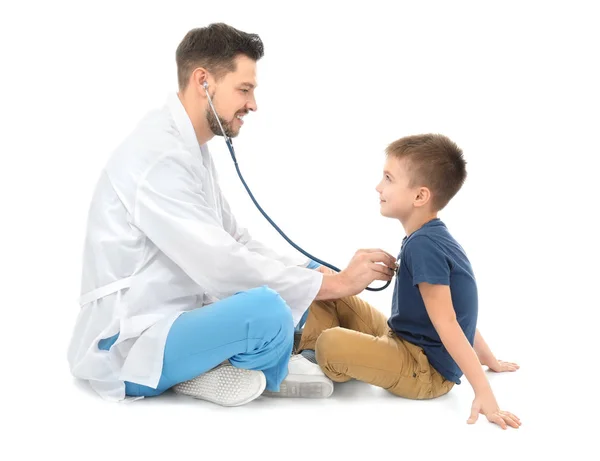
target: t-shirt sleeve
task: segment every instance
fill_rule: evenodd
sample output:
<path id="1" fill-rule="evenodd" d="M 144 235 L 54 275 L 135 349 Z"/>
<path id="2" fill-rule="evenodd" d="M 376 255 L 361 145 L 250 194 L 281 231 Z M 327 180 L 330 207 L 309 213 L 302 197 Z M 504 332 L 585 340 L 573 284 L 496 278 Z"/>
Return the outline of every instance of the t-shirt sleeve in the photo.
<path id="1" fill-rule="evenodd" d="M 404 261 L 412 277 L 412 282 L 414 286 L 424 282 L 432 284 L 445 285 L 450 285 L 450 274 L 451 270 L 450 263 L 440 246 L 432 239 L 426 236 L 417 236 L 406 243 L 404 254 Z"/>

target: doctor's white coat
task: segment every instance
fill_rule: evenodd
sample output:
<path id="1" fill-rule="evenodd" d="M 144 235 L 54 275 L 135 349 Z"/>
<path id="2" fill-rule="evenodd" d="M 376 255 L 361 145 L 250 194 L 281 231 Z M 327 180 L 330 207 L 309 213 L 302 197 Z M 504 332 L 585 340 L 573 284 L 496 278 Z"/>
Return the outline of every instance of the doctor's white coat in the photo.
<path id="1" fill-rule="evenodd" d="M 88 381 L 94 390 L 103 397 L 112 400 L 125 400 L 125 380 L 156 388 L 160 378 L 164 346 L 171 325 L 180 314 L 255 287 L 266 285 L 278 292 L 290 307 L 296 324 L 317 295 L 322 282 L 322 273 L 304 268 L 310 261 L 278 255 L 250 237 L 246 230 L 238 226 L 218 185 L 217 173 L 206 145 L 199 146 L 190 120 L 177 95 L 172 94 L 163 108 L 149 113 L 111 156 L 97 183 L 89 211 L 84 252 L 80 308 L 69 347 L 68 359 L 72 375 Z M 117 342 L 107 351 L 98 349 L 98 341 L 119 333 Z"/>

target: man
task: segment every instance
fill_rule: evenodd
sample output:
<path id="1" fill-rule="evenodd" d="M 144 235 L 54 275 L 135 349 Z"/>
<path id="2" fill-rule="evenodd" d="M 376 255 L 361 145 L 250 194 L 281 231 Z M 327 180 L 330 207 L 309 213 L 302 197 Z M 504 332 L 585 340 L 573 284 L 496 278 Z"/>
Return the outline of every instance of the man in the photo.
<path id="1" fill-rule="evenodd" d="M 263 54 L 263 45 L 258 35 L 244 33 L 222 23 L 189 31 L 176 50 L 179 92 L 169 98 L 164 108 L 149 113 L 111 156 L 98 182 L 90 207 L 84 255 L 81 306 L 67 356 L 73 375 L 89 382 L 93 389 L 106 399 L 121 400 L 159 395 L 171 387 L 177 392 L 227 406 L 246 404 L 266 391 L 273 396 L 328 397 L 334 386 L 317 366 L 298 354 L 290 358 L 293 346 L 294 326 L 313 301 L 355 295 L 375 280 L 391 280 L 395 258 L 380 250 L 359 250 L 344 271 L 337 274 L 315 269 L 312 261 L 297 261 L 279 255 L 250 237 L 237 223 L 219 187 L 216 171 L 206 143 L 220 133 L 219 121 L 228 137 L 236 137 L 247 113 L 255 110 L 256 64 Z M 209 95 L 219 119 L 210 110 Z"/>

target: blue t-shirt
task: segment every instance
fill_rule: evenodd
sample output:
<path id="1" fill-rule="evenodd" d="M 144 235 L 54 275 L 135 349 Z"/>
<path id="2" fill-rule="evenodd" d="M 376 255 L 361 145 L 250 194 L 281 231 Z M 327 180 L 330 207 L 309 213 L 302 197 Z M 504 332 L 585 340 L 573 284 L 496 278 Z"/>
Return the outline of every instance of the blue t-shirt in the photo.
<path id="1" fill-rule="evenodd" d="M 390 328 L 400 337 L 411 343 L 422 347 L 431 365 L 447 380 L 460 384 L 460 378 L 463 374 L 444 346 L 429 317 L 417 284 L 424 282 L 450 286 L 452 302 L 456 313 L 457 320 L 470 344 L 473 345 L 476 328 L 478 309 L 477 285 L 471 265 L 464 250 L 451 235 L 445 225 L 439 218 L 434 218 L 419 229 L 403 239 L 400 254 L 399 268 L 394 290 L 391 316 L 388 321 Z"/>

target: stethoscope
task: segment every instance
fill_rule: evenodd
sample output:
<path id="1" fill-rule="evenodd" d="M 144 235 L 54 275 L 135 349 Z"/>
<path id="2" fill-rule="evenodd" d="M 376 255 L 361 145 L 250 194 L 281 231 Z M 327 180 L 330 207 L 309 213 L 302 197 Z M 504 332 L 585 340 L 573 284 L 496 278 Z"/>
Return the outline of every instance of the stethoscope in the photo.
<path id="1" fill-rule="evenodd" d="M 254 197 L 246 183 L 240 171 L 236 158 L 231 138 L 227 136 L 220 121 L 220 119 L 215 109 L 208 91 L 208 82 L 204 82 L 203 84 L 208 100 L 210 106 L 216 119 L 232 158 L 239 177 L 247 192 L 255 205 L 261 213 L 267 220 L 289 244 L 301 253 L 312 260 L 337 272 L 341 272 L 340 269 L 311 255 L 297 245 L 286 236 L 283 232 L 272 220 L 260 206 Z M 366 290 L 373 291 L 381 291 L 388 287 L 391 282 L 390 279 L 384 286 L 377 288 L 366 287 Z"/>

